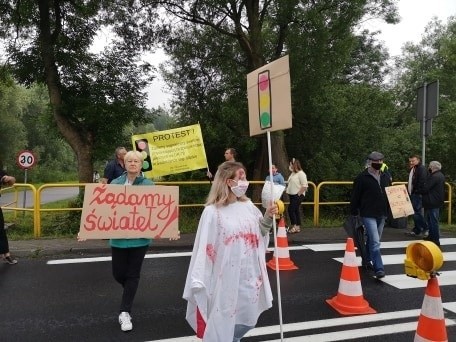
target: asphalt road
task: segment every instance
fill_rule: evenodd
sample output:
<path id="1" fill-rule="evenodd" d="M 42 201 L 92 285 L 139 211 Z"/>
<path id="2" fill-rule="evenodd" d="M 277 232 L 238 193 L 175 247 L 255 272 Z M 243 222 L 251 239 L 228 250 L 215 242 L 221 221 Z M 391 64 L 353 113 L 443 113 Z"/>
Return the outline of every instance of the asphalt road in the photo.
<path id="1" fill-rule="evenodd" d="M 78 187 L 58 187 L 54 188 L 45 188 L 41 193 L 41 204 L 72 198 L 78 195 L 79 189 Z M 33 207 L 33 192 L 29 190 L 19 191 L 17 207 L 26 208 Z M 14 193 L 10 192 L 8 193 L 3 193 L 0 198 L 0 205 L 13 202 L 15 198 Z"/>
<path id="2" fill-rule="evenodd" d="M 189 260 L 189 253 L 180 251 L 180 254 L 157 254 L 145 260 L 142 277 L 132 313 L 134 330 L 128 333 L 121 332 L 117 320 L 121 289 L 111 276 L 111 265 L 106 255 L 86 255 L 82 260 L 71 257 L 22 258 L 17 266 L 0 265 L 0 290 L 1 306 L 0 335 L 2 341 L 165 341 L 185 342 L 198 341 L 185 320 L 185 301 L 181 298 Z M 364 297 L 378 314 L 359 316 L 342 316 L 327 304 L 326 300 L 337 294 L 342 264 L 334 258 L 344 258 L 343 246 L 324 244 L 320 245 L 294 246 L 290 251 L 291 259 L 300 269 L 280 272 L 283 319 L 286 341 L 413 341 L 424 296 L 426 282 L 404 276 L 404 247 L 409 241 L 396 241 L 382 244 L 384 260 L 389 260 L 386 266 L 387 276 L 384 281 L 378 281 L 361 271 L 361 280 Z M 456 339 L 456 281 L 453 275 L 456 265 L 456 239 L 447 239 L 443 248 L 446 260 L 439 281 L 445 312 L 449 341 Z M 242 341 L 277 341 L 280 336 L 276 288 L 275 271 L 269 270 L 270 280 L 275 295 L 273 308 L 263 313 L 256 328 Z M 397 284 L 392 281 L 397 278 L 401 280 Z M 101 256 L 105 259 L 91 259 Z"/>

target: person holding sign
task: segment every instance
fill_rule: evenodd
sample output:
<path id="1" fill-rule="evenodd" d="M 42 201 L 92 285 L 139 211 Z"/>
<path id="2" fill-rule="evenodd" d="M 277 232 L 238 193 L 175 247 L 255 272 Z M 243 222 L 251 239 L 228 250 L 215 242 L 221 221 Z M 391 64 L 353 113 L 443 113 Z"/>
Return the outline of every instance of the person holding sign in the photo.
<path id="1" fill-rule="evenodd" d="M 239 341 L 251 329 L 256 325 L 259 315 L 271 307 L 273 298 L 266 268 L 265 255 L 269 240 L 269 232 L 273 224 L 272 216 L 278 213 L 277 204 L 269 204 L 264 217 L 259 210 L 245 194 L 249 184 L 244 166 L 240 163 L 227 161 L 219 166 L 214 178 L 199 224 L 183 294 L 183 298 L 188 301 L 186 319 L 199 337 L 208 342 L 224 342 Z"/>
<path id="2" fill-rule="evenodd" d="M 350 204 L 350 213 L 354 216 L 360 215 L 366 230 L 367 240 L 367 256 L 366 260 L 369 264 L 364 266 L 373 268 L 376 278 L 383 278 L 385 274 L 382 258 L 380 251 L 380 242 L 385 222 L 388 212 L 388 201 L 386 195 L 385 188 L 391 185 L 390 177 L 386 174 L 381 172 L 384 156 L 382 153 L 373 151 L 368 157 L 368 167 L 358 175 L 354 181 Z"/>
<path id="3" fill-rule="evenodd" d="M 3 212 L 0 206 L 0 253 L 2 256 L 4 261 L 8 264 L 13 265 L 17 264 L 17 260 L 13 258 L 10 254 L 8 240 L 6 232 L 4 228 L 4 221 Z M 12 186 L 16 181 L 14 177 L 8 175 L 2 170 L 0 170 L 0 188 L 2 184 L 3 185 Z"/>
<path id="4" fill-rule="evenodd" d="M 133 239 L 111 239 L 110 242 L 112 253 L 112 270 L 115 280 L 122 285 L 123 291 L 120 309 L 119 321 L 122 331 L 130 331 L 133 327 L 131 320 L 131 311 L 134 298 L 138 287 L 143 260 L 151 242 L 151 239 L 139 238 Z M 154 185 L 152 181 L 143 177 L 141 172 L 141 168 L 143 163 L 143 155 L 138 151 L 130 151 L 125 154 L 124 160 L 125 162 L 126 172 L 119 177 L 113 180 L 110 184 L 129 185 Z"/>
<path id="5" fill-rule="evenodd" d="M 230 161 L 234 162 L 236 161 L 237 153 L 236 149 L 231 147 L 229 147 L 225 149 L 224 155 L 225 161 Z M 209 169 L 208 169 L 206 174 L 209 179 L 212 179 L 213 177 L 213 176 Z"/>

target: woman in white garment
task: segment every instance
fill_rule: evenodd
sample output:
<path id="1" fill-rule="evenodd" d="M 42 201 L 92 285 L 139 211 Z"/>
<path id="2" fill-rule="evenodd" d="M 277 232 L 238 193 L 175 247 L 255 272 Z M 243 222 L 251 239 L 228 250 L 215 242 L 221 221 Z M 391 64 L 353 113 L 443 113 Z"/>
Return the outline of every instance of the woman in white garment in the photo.
<path id="1" fill-rule="evenodd" d="M 248 185 L 245 169 L 241 163 L 228 161 L 219 166 L 206 202 L 199 224 L 189 268 L 183 296 L 188 301 L 186 318 L 199 337 L 208 342 L 226 342 L 239 341 L 251 329 L 256 325 L 259 315 L 272 306 L 272 295 L 265 263 L 265 255 L 268 244 L 273 215 L 278 213 L 277 205 L 272 203 L 263 217 L 260 211 L 245 195 Z"/>

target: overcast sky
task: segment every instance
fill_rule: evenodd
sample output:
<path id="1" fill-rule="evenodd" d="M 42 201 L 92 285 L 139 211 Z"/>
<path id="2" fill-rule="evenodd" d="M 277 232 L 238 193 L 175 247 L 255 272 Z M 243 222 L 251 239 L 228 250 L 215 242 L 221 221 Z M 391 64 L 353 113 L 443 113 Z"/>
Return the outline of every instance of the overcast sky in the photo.
<path id="1" fill-rule="evenodd" d="M 399 0 L 398 4 L 401 21 L 398 25 L 389 25 L 373 20 L 364 23 L 364 27 L 372 31 L 380 30 L 382 32 L 378 38 L 383 41 L 389 50 L 391 56 L 395 56 L 401 53 L 401 48 L 406 41 L 418 42 L 424 32 L 424 28 L 431 20 L 435 16 L 439 18 L 443 23 L 447 22 L 448 16 L 456 16 L 456 0 Z M 159 78 L 146 89 L 149 95 L 148 107 L 165 106 L 170 98 L 170 94 L 166 94 L 163 83 Z M 162 53 L 158 53 L 150 61 L 157 65 L 167 57 Z"/>

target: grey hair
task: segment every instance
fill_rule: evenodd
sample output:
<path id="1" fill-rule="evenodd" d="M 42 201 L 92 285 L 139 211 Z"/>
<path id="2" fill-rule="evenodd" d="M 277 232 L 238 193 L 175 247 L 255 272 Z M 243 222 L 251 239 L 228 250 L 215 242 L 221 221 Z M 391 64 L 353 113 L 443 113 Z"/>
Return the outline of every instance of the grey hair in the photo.
<path id="1" fill-rule="evenodd" d="M 436 170 L 441 170 L 442 167 L 440 162 L 436 161 L 431 161 L 429 164 L 429 168 Z"/>
<path id="2" fill-rule="evenodd" d="M 132 150 L 127 152 L 124 158 L 125 161 L 127 161 L 131 158 L 135 158 L 134 157 L 138 158 L 141 162 L 141 164 L 144 160 L 144 157 L 142 153 L 136 150 Z"/>

